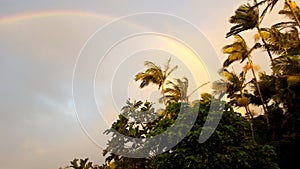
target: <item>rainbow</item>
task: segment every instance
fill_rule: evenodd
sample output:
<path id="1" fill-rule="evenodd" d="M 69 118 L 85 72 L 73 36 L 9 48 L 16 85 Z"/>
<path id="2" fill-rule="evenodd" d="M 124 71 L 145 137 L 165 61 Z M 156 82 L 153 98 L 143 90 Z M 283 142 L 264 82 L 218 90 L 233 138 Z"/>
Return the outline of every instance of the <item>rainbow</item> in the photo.
<path id="1" fill-rule="evenodd" d="M 52 17 L 69 16 L 76 17 L 84 17 L 97 18 L 107 20 L 112 20 L 116 18 L 116 17 L 113 16 L 96 13 L 91 12 L 73 11 L 43 11 L 39 12 L 35 12 L 19 14 L 2 17 L 0 17 L 0 24 L 4 24 L 13 23 L 25 20 L 39 19 L 43 18 Z"/>
<path id="2" fill-rule="evenodd" d="M 121 18 L 118 16 L 108 15 L 99 13 L 91 12 L 77 11 L 71 10 L 69 11 L 46 11 L 34 12 L 18 14 L 2 17 L 0 17 L 0 26 L 5 25 L 12 24 L 24 21 L 30 21 L 38 19 L 43 19 L 59 17 L 75 17 L 79 18 L 79 17 L 83 18 L 96 19 L 104 21 L 108 23 Z M 134 27 L 141 28 L 142 30 L 146 28 L 144 26 L 128 20 L 125 20 L 121 23 Z"/>
<path id="3" fill-rule="evenodd" d="M 27 13 L 23 13 L 12 15 L 1 17 L 0 18 L 0 27 L 3 26 L 20 22 L 26 21 L 33 21 L 37 19 L 45 19 L 59 17 L 78 17 L 85 18 L 98 19 L 104 21 L 108 23 L 121 18 L 111 15 L 107 15 L 99 13 L 90 12 L 76 11 L 72 10 L 68 11 L 63 10 L 61 11 L 40 11 Z M 203 69 L 205 73 L 205 69 L 195 55 L 188 50 L 177 42 L 175 42 L 172 40 L 163 38 L 160 42 L 164 45 L 171 51 L 174 51 L 170 53 L 178 53 L 182 54 L 177 56 L 183 56 L 178 59 L 183 60 L 183 64 L 190 65 L 189 67 L 193 67 L 196 71 L 197 66 Z M 146 28 L 142 25 L 128 20 L 126 20 L 122 23 L 132 26 L 130 27 L 136 27 L 141 28 L 141 30 L 145 29 Z M 203 82 L 198 78 L 195 78 L 197 82 L 197 84 L 202 84 Z M 197 72 L 192 71 L 192 74 L 196 77 L 197 73 Z M 191 56 L 189 58 L 185 57 L 187 56 Z"/>

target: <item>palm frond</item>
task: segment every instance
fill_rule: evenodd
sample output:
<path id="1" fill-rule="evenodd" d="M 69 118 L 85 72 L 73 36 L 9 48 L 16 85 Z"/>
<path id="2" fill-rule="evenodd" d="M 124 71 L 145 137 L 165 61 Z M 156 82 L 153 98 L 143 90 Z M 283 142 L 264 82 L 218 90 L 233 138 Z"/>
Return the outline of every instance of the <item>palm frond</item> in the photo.
<path id="1" fill-rule="evenodd" d="M 243 4 L 235 11 L 235 15 L 231 16 L 229 22 L 236 25 L 232 27 L 228 33 L 226 34 L 226 38 L 239 33 L 243 31 L 255 28 L 258 22 L 258 11 L 255 7 L 254 9 L 250 4 Z"/>
<path id="2" fill-rule="evenodd" d="M 289 26 L 289 23 L 279 23 L 279 24 L 270 28 L 262 28 L 261 30 L 261 34 L 266 42 L 263 46 L 264 48 L 269 49 L 272 53 L 279 54 L 279 55 L 285 53 L 290 50 L 294 48 L 298 48 L 300 43 L 299 34 L 298 30 L 294 27 L 293 26 L 285 28 L 285 31 L 280 31 L 278 28 L 278 26 Z"/>
<path id="3" fill-rule="evenodd" d="M 300 56 L 298 55 L 294 56 L 281 56 L 275 59 L 274 60 L 272 67 L 273 71 L 277 74 L 288 75 L 295 75 L 300 74 Z"/>
<path id="4" fill-rule="evenodd" d="M 144 65 L 149 68 L 161 69 L 161 68 L 152 62 L 150 61 L 146 61 L 145 60 Z"/>
<path id="5" fill-rule="evenodd" d="M 275 24 L 271 27 L 274 27 L 280 30 L 289 28 L 293 28 L 298 25 L 297 24 L 297 23 L 292 21 L 288 21 L 286 22 L 280 22 L 276 24 Z"/>
<path id="6" fill-rule="evenodd" d="M 167 77 L 174 71 L 178 68 L 178 65 L 175 66 L 169 71 L 168 72 L 166 75 Z"/>
<path id="7" fill-rule="evenodd" d="M 245 57 L 246 59 L 249 53 L 247 45 L 245 41 L 242 36 L 241 36 L 237 34 L 235 36 L 234 34 L 235 41 L 233 44 L 227 45 L 222 48 L 223 52 L 223 53 L 228 54 L 230 55 L 228 57 L 223 64 L 223 67 L 227 67 L 234 62 L 239 60 L 244 61 Z"/>
<path id="8" fill-rule="evenodd" d="M 278 0 L 264 0 L 262 1 L 257 3 L 251 8 L 258 8 L 258 7 L 263 5 L 266 4 L 267 4 L 266 6 L 262 11 L 260 17 L 260 22 L 262 21 L 268 11 L 271 12 L 275 6 L 277 4 Z"/>
<path id="9" fill-rule="evenodd" d="M 297 23 L 298 26 L 300 26 L 299 24 L 300 24 L 299 22 L 300 18 L 300 10 L 295 1 L 286 1 L 284 7 L 284 9 L 280 10 L 279 13 L 280 14 L 284 15 L 293 20 Z"/>

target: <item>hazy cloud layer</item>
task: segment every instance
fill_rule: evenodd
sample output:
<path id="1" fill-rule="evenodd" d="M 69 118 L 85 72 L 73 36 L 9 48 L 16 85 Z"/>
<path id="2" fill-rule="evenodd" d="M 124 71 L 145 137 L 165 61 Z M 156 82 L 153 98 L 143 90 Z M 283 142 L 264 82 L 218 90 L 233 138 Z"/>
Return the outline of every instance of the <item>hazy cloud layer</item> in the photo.
<path id="1" fill-rule="evenodd" d="M 1 2 L 0 11 L 0 113 L 0 161 L 2 169 L 33 168 L 53 169 L 66 164 L 75 157 L 83 158 L 88 157 L 97 162 L 103 162 L 100 148 L 93 144 L 83 131 L 77 120 L 72 98 L 72 77 L 74 65 L 80 50 L 92 33 L 112 19 L 137 12 L 159 12 L 172 14 L 184 18 L 199 28 L 211 43 L 222 60 L 224 59 L 220 51 L 221 47 L 230 41 L 223 38 L 229 29 L 228 19 L 240 2 L 233 0 L 224 2 L 216 0 L 202 2 L 197 0 L 188 2 L 176 1 L 151 2 L 131 1 L 91 1 L 87 2 L 81 0 L 71 1 L 67 0 L 59 1 L 12 1 Z M 85 85 L 86 80 L 90 86 L 95 74 L 88 74 L 90 66 L 85 67 L 78 72 L 83 75 L 81 92 L 83 101 L 78 107 L 82 123 L 96 140 L 105 144 L 101 132 L 108 127 L 118 112 L 113 110 L 119 109 L 126 96 L 137 97 L 141 96 L 139 92 L 146 93 L 143 98 L 158 97 L 158 94 L 149 89 L 141 90 L 134 90 L 138 86 L 127 79 L 134 77 L 125 71 L 127 66 L 134 72 L 142 69 L 144 59 L 151 60 L 151 54 L 164 56 L 155 60 L 160 63 L 171 55 L 178 55 L 179 59 L 184 55 L 190 54 L 177 44 L 165 39 L 150 36 L 141 39 L 134 38 L 119 46 L 116 50 L 111 52 L 104 65 L 99 68 L 96 78 L 96 102 L 100 105 L 110 105 L 101 109 L 103 114 L 99 114 L 93 99 L 89 94 L 93 88 Z M 191 64 L 193 60 L 174 59 L 174 64 L 180 65 L 181 70 L 174 75 L 181 77 L 185 75 L 196 80 L 189 90 L 191 90 L 201 83 L 193 71 L 189 72 L 189 68 L 197 69 L 197 64 Z M 130 81 L 127 87 L 128 92 L 117 100 L 117 105 L 111 105 L 110 81 L 113 76 L 124 83 Z M 48 16 L 30 17 L 17 20 L 2 19 L 13 15 L 17 15 L 43 11 L 77 11 L 77 14 L 73 13 Z M 130 26 L 125 25 L 111 31 L 117 33 L 133 27 L 139 30 L 147 29 L 141 24 L 136 28 L 132 22 Z M 149 49 L 135 54 L 131 51 L 143 48 Z M 111 39 L 101 39 L 96 46 L 107 42 Z M 121 87 L 115 84 L 114 91 L 118 93 Z M 84 13 L 98 13 L 99 17 L 92 16 Z M 97 64 L 89 60 L 85 60 L 87 65 Z M 204 73 L 201 80 L 206 80 L 208 74 Z M 148 52 L 150 48 L 158 48 L 162 49 Z M 205 72 L 204 68 L 198 63 L 200 71 Z M 130 57 L 127 61 L 121 62 L 126 58 L 123 54 Z M 143 59 L 134 59 L 143 55 Z M 101 115 L 106 118 L 101 122 Z M 136 62 L 128 62 L 131 58 Z M 123 63 L 123 67 L 118 65 Z"/>

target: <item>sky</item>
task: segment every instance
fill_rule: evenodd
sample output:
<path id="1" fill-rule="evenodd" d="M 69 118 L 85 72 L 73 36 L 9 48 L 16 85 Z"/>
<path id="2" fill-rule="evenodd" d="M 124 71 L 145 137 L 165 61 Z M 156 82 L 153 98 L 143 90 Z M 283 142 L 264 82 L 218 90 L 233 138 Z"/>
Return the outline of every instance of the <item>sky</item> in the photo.
<path id="1" fill-rule="evenodd" d="M 221 48 L 233 39 L 225 39 L 225 34 L 231 28 L 228 19 L 243 1 L 232 0 L 188 1 L 142 1 L 134 0 L 130 1 L 62 0 L 30 0 L 26 1 L 6 0 L 0 0 L 0 75 L 1 79 L 0 88 L 0 161 L 2 169 L 16 169 L 20 168 L 37 169 L 51 169 L 65 166 L 74 158 L 83 158 L 88 157 L 92 162 L 103 163 L 102 151 L 105 146 L 107 137 L 102 134 L 104 130 L 109 128 L 127 99 L 156 100 L 161 94 L 150 87 L 141 90 L 133 80 L 135 74 L 143 69 L 143 62 L 148 59 L 162 66 L 171 57 L 171 64 L 180 66 L 174 73 L 174 77 L 188 77 L 190 81 L 190 92 L 201 84 L 216 78 L 213 73 L 225 58 L 221 53 Z M 202 92 L 210 89 L 203 88 Z"/>

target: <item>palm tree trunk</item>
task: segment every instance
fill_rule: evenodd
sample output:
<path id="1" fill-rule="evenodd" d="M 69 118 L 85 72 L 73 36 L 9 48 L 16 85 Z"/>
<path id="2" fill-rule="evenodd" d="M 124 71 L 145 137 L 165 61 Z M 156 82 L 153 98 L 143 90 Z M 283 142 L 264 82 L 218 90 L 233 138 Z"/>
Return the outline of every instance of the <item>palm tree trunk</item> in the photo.
<path id="1" fill-rule="evenodd" d="M 253 115 L 252 115 L 248 104 L 247 108 L 249 113 L 250 121 L 250 126 L 252 138 L 255 143 L 255 136 L 253 126 Z"/>
<path id="2" fill-rule="evenodd" d="M 263 38 L 260 27 L 257 25 L 256 28 L 262 40 L 262 41 L 266 48 L 269 58 L 271 62 L 272 65 L 273 63 L 273 58 L 267 43 L 266 44 L 266 40 Z"/>
<path id="3" fill-rule="evenodd" d="M 244 106 L 245 110 L 246 110 L 246 114 L 248 117 L 248 119 L 250 123 L 250 127 L 252 139 L 255 143 L 255 139 L 253 125 L 253 121 L 252 123 L 253 116 L 252 116 L 250 111 L 248 107 L 246 106 Z"/>
<path id="4" fill-rule="evenodd" d="M 253 65 L 252 61 L 250 57 L 250 54 L 248 54 L 248 61 L 251 67 L 251 69 L 255 82 L 259 95 L 259 96 L 261 100 L 264 112 L 266 119 L 268 128 L 270 126 L 269 121 L 267 109 L 265 105 L 265 103 L 263 99 L 259 84 L 258 85 L 258 81 L 254 71 Z"/>
<path id="5" fill-rule="evenodd" d="M 256 28 L 262 40 L 262 41 L 266 47 L 267 52 L 271 62 L 273 65 L 273 58 L 269 48 L 267 45 L 267 44 L 261 33 L 261 31 L 260 26 L 259 26 L 262 21 L 261 21 L 258 19 L 257 23 Z M 257 0 L 254 0 L 254 4 L 257 5 Z M 257 7 L 258 12 L 259 10 L 259 8 Z"/>
<path id="6" fill-rule="evenodd" d="M 252 121 L 253 117 L 251 114 L 250 110 L 249 109 L 246 105 L 242 106 L 244 107 L 246 112 L 246 116 L 247 116 L 250 123 L 250 127 L 252 139 L 255 143 L 254 131 L 253 126 L 253 125 Z M 242 98 L 245 97 L 243 92 L 242 89 L 243 88 L 238 89 L 240 90 L 240 93 Z M 244 77 L 245 75 L 247 73 L 244 73 Z"/>

